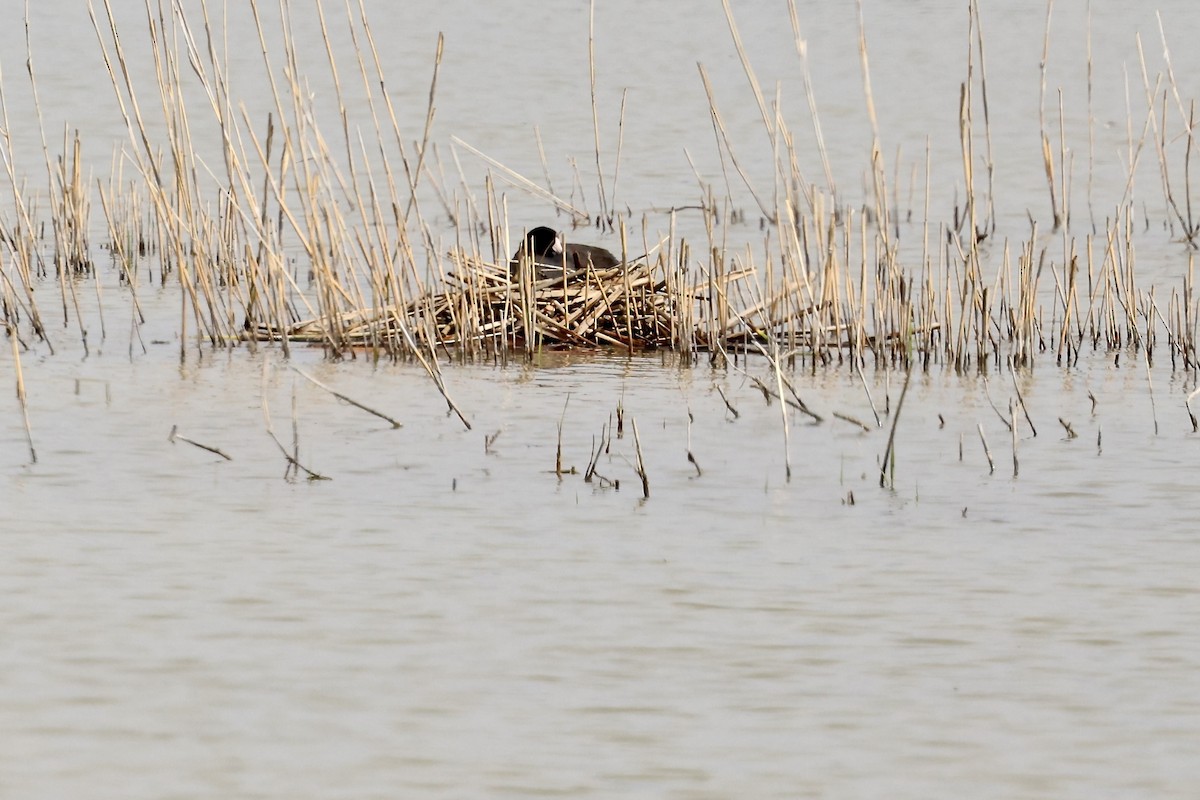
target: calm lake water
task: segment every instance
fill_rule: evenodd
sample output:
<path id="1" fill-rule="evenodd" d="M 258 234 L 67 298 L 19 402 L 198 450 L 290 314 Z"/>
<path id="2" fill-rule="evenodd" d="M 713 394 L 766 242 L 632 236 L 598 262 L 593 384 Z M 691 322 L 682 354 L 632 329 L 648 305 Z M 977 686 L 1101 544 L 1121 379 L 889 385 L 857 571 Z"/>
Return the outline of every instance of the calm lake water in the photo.
<path id="1" fill-rule="evenodd" d="M 1200 782 L 1200 590 L 1195 477 L 1200 445 L 1183 402 L 1196 383 L 1160 352 L 1150 370 L 1138 353 L 1098 353 L 1065 370 L 1048 355 L 1031 370 L 965 376 L 937 367 L 914 374 L 896 428 L 895 485 L 881 490 L 878 473 L 905 375 L 869 367 L 861 378 L 844 365 L 788 375 L 820 422 L 767 402 L 752 379 L 775 380 L 759 359 L 716 370 L 661 355 L 544 354 L 533 364 L 443 364 L 446 387 L 473 427 L 461 424 L 419 365 L 325 360 L 318 349 L 179 350 L 179 286 L 142 287 L 147 322 L 135 336 L 128 296 L 109 268 L 79 286 L 81 308 L 21 355 L 37 463 L 30 462 L 7 342 L 0 361 L 0 703 L 0 798 L 412 797 L 1193 797 Z M 532 126 L 540 128 L 553 182 L 569 192 L 574 158 L 589 188 L 595 184 L 585 2 L 534 13 L 524 4 L 448 2 L 417 10 L 367 3 L 406 134 L 420 137 L 437 33 L 446 34 L 433 137 L 450 172 L 454 136 L 535 180 L 543 177 Z M 606 176 L 611 180 L 622 91 L 629 88 L 616 202 L 665 232 L 663 208 L 697 202 L 697 175 L 726 189 L 696 61 L 703 61 L 749 176 L 770 182 L 772 153 L 718 4 L 599 2 L 596 59 Z M 948 220 L 961 187 L 957 97 L 966 73 L 966 9 L 958 2 L 863 4 L 880 129 L 890 170 L 917 167 L 920 207 L 927 140 L 933 153 L 933 218 Z M 1127 189 L 1129 107 L 1139 136 L 1146 111 L 1136 36 L 1141 35 L 1151 81 L 1166 66 L 1155 11 L 1097 3 L 1092 10 L 1094 169 L 1089 183 L 1086 15 L 1056 3 L 1047 83 L 1056 137 L 1059 87 L 1075 173 L 1071 199 L 1079 228 L 1109 213 Z M 999 234 L 1016 241 L 1049 212 L 1037 122 L 1044 4 L 983 4 L 995 147 Z M 80 130 L 95 177 L 107 180 L 112 149 L 128 141 L 83 4 L 51 1 L 31 9 L 34 64 L 52 153 L 64 124 Z M 797 3 L 835 179 L 847 195 L 859 195 L 870 152 L 854 3 Z M 794 128 L 808 136 L 807 106 L 786 8 L 732 4 L 761 84 L 779 95 Z M 1142 287 L 1181 288 L 1189 253 L 1167 230 L 1155 157 L 1147 152 L 1135 189 L 1153 225 L 1138 242 Z M 40 136 L 30 110 L 21 25 L 0 30 L 0 62 L 18 175 L 44 182 Z M 248 109 L 269 107 L 257 39 L 242 8 L 220 30 Z M 1200 23 L 1192 3 L 1159 4 L 1182 103 L 1200 94 L 1200 55 L 1180 33 Z M 329 88 L 318 21 L 310 4 L 296 4 L 293 22 L 317 95 Z M 115 8 L 133 73 L 152 87 L 142 4 Z M 554 220 L 547 203 L 510 188 L 509 216 L 518 227 Z M 327 481 L 288 481 L 274 433 Z M 403 423 L 397 430 L 307 382 L 296 370 Z M 1013 437 L 988 400 L 1006 410 L 1018 387 L 1029 411 Z M 326 10 L 335 52 L 352 53 L 340 3 Z M 481 186 L 486 166 L 460 150 L 466 182 Z M 62 303 L 50 279 L 37 289 L 46 314 Z M 681 233 L 703 241 L 703 221 L 680 215 Z M 592 482 L 582 479 L 595 446 L 609 437 Z M 168 436 L 178 433 L 229 454 L 229 461 Z M 641 496 L 635 422 L 651 496 Z M 727 188 L 736 206 L 754 207 L 736 180 Z M 731 235 L 760 242 L 754 220 Z"/>

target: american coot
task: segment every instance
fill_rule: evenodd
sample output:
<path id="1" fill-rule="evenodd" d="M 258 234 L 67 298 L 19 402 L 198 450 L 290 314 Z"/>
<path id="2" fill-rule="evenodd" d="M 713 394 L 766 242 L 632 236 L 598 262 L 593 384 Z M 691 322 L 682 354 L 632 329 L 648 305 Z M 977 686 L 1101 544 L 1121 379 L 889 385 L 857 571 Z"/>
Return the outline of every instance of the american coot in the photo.
<path id="1" fill-rule="evenodd" d="M 569 243 L 564 243 L 561 234 L 548 227 L 541 226 L 530 229 L 510 262 L 509 268 L 510 276 L 518 275 L 522 260 L 533 265 L 535 279 L 563 276 L 564 270 L 569 274 L 586 269 L 590 265 L 592 269 L 602 270 L 617 266 L 620 262 L 610 251 L 597 246 Z"/>

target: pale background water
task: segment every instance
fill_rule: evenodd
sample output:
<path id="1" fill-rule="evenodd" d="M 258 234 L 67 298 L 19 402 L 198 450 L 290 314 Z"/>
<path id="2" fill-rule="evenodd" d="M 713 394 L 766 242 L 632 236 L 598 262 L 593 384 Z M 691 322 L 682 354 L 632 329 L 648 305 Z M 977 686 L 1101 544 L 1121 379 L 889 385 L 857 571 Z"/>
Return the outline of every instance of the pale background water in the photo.
<path id="1" fill-rule="evenodd" d="M 1195 438 L 1182 401 L 1195 384 L 1160 352 L 1150 376 L 1138 357 L 1097 356 L 1062 370 L 1048 357 L 1018 379 L 1038 434 L 1021 424 L 1014 478 L 1011 437 L 989 406 L 981 380 L 937 369 L 914 376 L 898 428 L 895 490 L 877 487 L 887 428 L 865 432 L 828 414 L 874 420 L 860 381 L 845 368 L 791 376 L 825 424 L 789 414 L 791 481 L 786 478 L 782 418 L 738 367 L 716 371 L 655 356 L 552 355 L 534 364 L 443 366 L 449 391 L 474 425 L 467 432 L 416 365 L 332 362 L 301 348 L 290 364 L 401 421 L 398 431 L 304 382 L 274 348 L 178 354 L 178 287 L 145 290 L 147 353 L 130 340 L 129 301 L 103 269 L 106 339 L 87 283 L 84 312 L 92 349 L 85 359 L 74 320 L 22 357 L 39 462 L 31 466 L 12 390 L 0 406 L 0 798 L 381 797 L 1194 797 L 1200 782 L 1200 666 Z M 447 35 L 434 138 L 448 154 L 453 134 L 534 178 L 541 172 L 531 126 L 539 124 L 557 184 L 570 185 L 568 158 L 593 163 L 584 2 L 533 13 L 522 4 L 442 3 L 417 10 L 378 2 L 369 10 L 408 133 L 419 136 L 437 30 Z M 710 182 L 721 175 L 695 61 L 705 62 L 735 140 L 754 174 L 770 176 L 769 149 L 717 3 L 598 3 L 598 88 L 611 159 L 621 89 L 630 87 L 618 201 L 641 211 L 697 201 L 684 147 Z M 926 135 L 937 150 L 939 220 L 948 218 L 958 176 L 956 108 L 966 49 L 962 3 L 889 3 L 864 4 L 883 146 L 923 165 Z M 1002 236 L 1026 233 L 1026 210 L 1047 215 L 1036 118 L 1044 5 L 984 6 Z M 80 127 L 98 176 L 123 135 L 82 4 L 45 2 L 32 9 L 35 67 L 51 141 L 61 122 Z M 836 179 L 853 196 L 869 151 L 853 3 L 799 3 Z M 1156 70 L 1162 49 L 1153 10 L 1094 3 L 1097 208 L 1112 207 L 1124 189 L 1125 74 L 1138 109 L 1137 31 Z M 763 85 L 779 81 L 796 130 L 808 130 L 785 6 L 734 7 Z M 1061 86 L 1077 160 L 1088 151 L 1082 12 L 1057 6 L 1049 91 Z M 0 31 L 6 98 L 22 171 L 40 181 L 41 145 L 23 107 L 23 31 L 15 22 Z M 621 404 L 627 425 L 599 466 L 620 490 L 553 474 L 560 417 L 564 465 L 579 468 Z M 1178 288 L 1188 253 L 1154 230 L 1138 257 L 1147 279 Z M 290 442 L 293 394 L 303 462 L 334 480 L 290 483 L 263 421 L 264 394 L 278 435 Z M 227 32 L 248 104 L 266 103 L 242 10 Z M 1184 98 L 1197 95 L 1196 55 L 1180 34 L 1171 55 Z M 877 407 L 898 403 L 902 375 L 866 371 Z M 509 208 L 518 226 L 545 220 L 553 209 L 513 191 Z M 1192 4 L 1161 5 L 1169 38 L 1200 23 Z M 641 500 L 630 421 L 637 421 L 652 490 Z M 131 52 L 144 28 L 139 3 L 118 8 Z M 172 428 L 232 455 L 230 462 L 166 438 Z M 992 373 L 988 390 L 999 404 L 1013 395 L 1011 377 Z M 1140 198 L 1152 209 L 1162 207 L 1151 161 Z M 308 6 L 294 10 L 299 37 L 317 28 Z M 990 474 L 976 426 L 982 424 L 997 466 Z M 1086 216 L 1086 187 L 1076 179 L 1075 212 Z M 313 47 L 311 69 L 319 92 L 323 52 Z M 0 367 L 12 387 L 12 353 L 4 347 Z M 727 413 L 718 385 L 741 414 Z"/>

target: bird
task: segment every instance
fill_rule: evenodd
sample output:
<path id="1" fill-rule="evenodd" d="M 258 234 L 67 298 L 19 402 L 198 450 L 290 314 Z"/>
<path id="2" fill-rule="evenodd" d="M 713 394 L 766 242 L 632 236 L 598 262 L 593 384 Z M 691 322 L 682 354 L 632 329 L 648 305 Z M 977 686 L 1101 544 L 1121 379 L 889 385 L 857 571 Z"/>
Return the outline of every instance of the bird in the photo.
<path id="1" fill-rule="evenodd" d="M 617 266 L 621 261 L 607 249 L 592 245 L 565 243 L 560 233 L 549 227 L 539 226 L 529 230 L 511 260 L 509 266 L 509 275 L 514 278 L 518 276 L 523 262 L 533 265 L 535 280 L 559 276 L 580 272 L 586 269 L 603 270 Z"/>

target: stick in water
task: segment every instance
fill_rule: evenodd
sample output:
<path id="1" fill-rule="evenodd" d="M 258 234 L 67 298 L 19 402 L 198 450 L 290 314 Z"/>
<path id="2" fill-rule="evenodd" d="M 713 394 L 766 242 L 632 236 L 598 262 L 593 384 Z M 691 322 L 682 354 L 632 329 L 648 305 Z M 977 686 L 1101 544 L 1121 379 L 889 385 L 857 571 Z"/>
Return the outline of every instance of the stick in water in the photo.
<path id="1" fill-rule="evenodd" d="M 564 407 L 557 426 L 558 432 L 555 466 L 555 474 L 560 480 L 563 473 L 562 460 L 562 435 L 566 412 L 569 404 L 570 394 L 568 394 L 564 403 Z"/>
<path id="2" fill-rule="evenodd" d="M 16 385 L 17 395 L 22 412 L 29 451 L 32 463 L 37 463 L 37 456 L 32 437 L 31 428 L 29 419 L 27 397 L 21 367 L 18 339 L 10 322 L 7 332 L 12 345 L 13 359 L 16 375 Z"/>
<path id="3" fill-rule="evenodd" d="M 324 384 L 310 376 L 293 365 L 291 369 L 311 383 L 327 392 L 337 398 L 351 405 L 361 409 L 386 421 L 394 428 L 402 428 L 402 423 L 385 414 L 356 401 Z"/>
<path id="4" fill-rule="evenodd" d="M 261 403 L 267 433 L 285 458 L 287 465 L 284 478 L 290 480 L 292 471 L 304 471 L 308 476 L 309 480 L 330 480 L 332 479 L 309 469 L 298 461 L 298 422 L 295 405 L 295 386 L 293 382 L 293 452 L 289 452 L 274 432 L 267 397 L 267 379 L 269 372 L 270 361 L 264 358 L 261 397 Z"/>
<path id="5" fill-rule="evenodd" d="M 635 448 L 637 460 L 636 466 L 636 470 L 642 484 L 644 498 L 648 499 L 650 496 L 648 477 L 645 469 L 636 420 L 631 420 L 635 443 Z"/>
<path id="6" fill-rule="evenodd" d="M 880 487 L 884 488 L 888 470 L 889 461 L 893 456 L 894 439 L 903 404 L 908 390 L 911 377 L 911 368 L 906 374 L 906 380 L 899 399 L 890 432 L 887 444 L 881 465 L 880 483 Z M 892 471 L 892 479 L 894 485 L 894 468 Z"/>
<path id="7" fill-rule="evenodd" d="M 695 467 L 697 474 L 697 478 L 702 477 L 702 470 L 692 451 L 691 441 L 692 416 L 689 409 L 687 432 L 687 460 Z"/>
<path id="8" fill-rule="evenodd" d="M 983 448 L 989 464 L 989 474 L 994 473 L 994 463 L 981 422 L 977 425 Z"/>
<path id="9" fill-rule="evenodd" d="M 1018 438 L 1017 427 L 1014 423 L 1011 427 L 1012 452 L 1013 464 L 1013 478 L 1019 477 L 1018 446 Z M 1015 421 L 1015 401 L 1010 398 L 1009 403 L 1009 417 Z"/>
<path id="10" fill-rule="evenodd" d="M 719 385 L 715 387 L 718 393 L 721 397 L 726 407 L 732 414 L 736 420 L 740 415 L 736 408 L 732 405 Z"/>
<path id="11" fill-rule="evenodd" d="M 227 460 L 231 461 L 233 458 L 218 448 L 200 443 L 178 433 L 178 425 L 173 425 L 168 438 L 169 442 L 181 441 L 215 454 Z"/>

